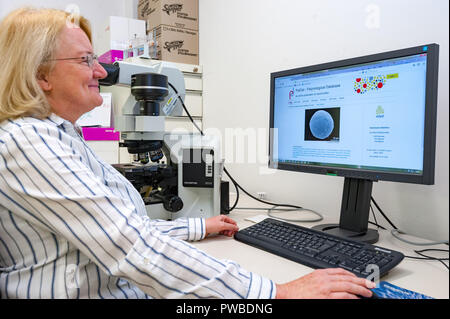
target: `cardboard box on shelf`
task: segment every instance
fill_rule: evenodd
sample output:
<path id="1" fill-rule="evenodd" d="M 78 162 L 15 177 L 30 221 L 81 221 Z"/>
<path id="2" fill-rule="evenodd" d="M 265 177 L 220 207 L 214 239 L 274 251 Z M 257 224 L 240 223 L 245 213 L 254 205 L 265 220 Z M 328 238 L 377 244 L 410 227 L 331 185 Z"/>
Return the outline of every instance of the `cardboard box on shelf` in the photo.
<path id="1" fill-rule="evenodd" d="M 152 30 L 153 36 L 157 44 L 157 59 L 166 61 L 199 65 L 199 50 L 198 31 L 190 30 L 163 25 L 160 25 Z"/>
<path id="2" fill-rule="evenodd" d="M 139 0 L 138 5 L 138 19 L 147 20 L 147 32 L 152 30 L 160 25 L 167 25 L 179 28 L 194 30 L 199 31 L 198 16 L 198 0 Z"/>

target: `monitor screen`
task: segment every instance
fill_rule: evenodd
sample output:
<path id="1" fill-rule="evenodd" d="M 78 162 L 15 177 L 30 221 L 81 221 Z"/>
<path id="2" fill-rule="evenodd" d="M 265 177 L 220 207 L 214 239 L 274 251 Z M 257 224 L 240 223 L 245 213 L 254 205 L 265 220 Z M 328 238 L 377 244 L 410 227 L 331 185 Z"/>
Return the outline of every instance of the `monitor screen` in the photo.
<path id="1" fill-rule="evenodd" d="M 434 181 L 434 162 L 437 78 L 437 44 L 423 46 L 279 72 L 271 74 L 271 124 L 270 167 L 316 173 L 379 180 L 386 180 L 430 184 Z"/>

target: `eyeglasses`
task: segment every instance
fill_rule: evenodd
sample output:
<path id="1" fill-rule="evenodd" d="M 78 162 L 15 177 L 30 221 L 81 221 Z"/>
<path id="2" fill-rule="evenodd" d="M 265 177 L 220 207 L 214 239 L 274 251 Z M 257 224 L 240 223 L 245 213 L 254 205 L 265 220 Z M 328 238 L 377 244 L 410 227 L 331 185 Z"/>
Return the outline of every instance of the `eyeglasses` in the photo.
<path id="1" fill-rule="evenodd" d="M 92 69 L 94 65 L 94 61 L 97 61 L 98 63 L 98 59 L 97 55 L 92 54 L 88 54 L 88 55 L 80 57 L 68 58 L 51 59 L 46 61 L 51 61 L 70 60 L 81 60 L 82 62 L 86 62 L 88 67 L 89 67 Z"/>

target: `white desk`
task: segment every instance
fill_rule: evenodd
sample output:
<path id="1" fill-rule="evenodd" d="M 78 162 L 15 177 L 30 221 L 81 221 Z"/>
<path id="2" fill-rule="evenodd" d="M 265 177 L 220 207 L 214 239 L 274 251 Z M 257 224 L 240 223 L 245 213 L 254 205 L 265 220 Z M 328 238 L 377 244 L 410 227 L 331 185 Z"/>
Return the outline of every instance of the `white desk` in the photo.
<path id="1" fill-rule="evenodd" d="M 194 243 L 195 246 L 217 258 L 233 260 L 246 269 L 254 272 L 273 280 L 277 283 L 284 283 L 309 273 L 314 269 L 253 247 L 224 236 L 213 236 Z M 382 280 L 435 298 L 444 299 L 449 299 L 449 272 L 439 261 L 427 261 L 404 258 L 402 262 L 380 279 Z M 413 252 L 425 248 L 433 248 L 448 249 L 447 245 L 439 245 L 427 247 L 410 245 L 396 239 L 387 231 L 379 230 L 380 239 L 375 245 L 399 251 L 405 255 L 421 257 Z M 228 215 L 235 220 L 241 229 L 249 226 L 254 223 L 243 219 L 247 217 L 266 213 L 265 211 L 235 210 Z M 317 224 L 331 223 L 337 221 L 325 220 L 318 223 L 298 223 L 305 227 L 311 227 Z M 255 207 L 259 206 L 253 201 L 250 206 Z M 303 218 L 302 216 L 297 214 L 297 218 Z M 415 238 L 416 242 L 422 240 Z M 244 203 L 241 207 L 246 207 Z"/>

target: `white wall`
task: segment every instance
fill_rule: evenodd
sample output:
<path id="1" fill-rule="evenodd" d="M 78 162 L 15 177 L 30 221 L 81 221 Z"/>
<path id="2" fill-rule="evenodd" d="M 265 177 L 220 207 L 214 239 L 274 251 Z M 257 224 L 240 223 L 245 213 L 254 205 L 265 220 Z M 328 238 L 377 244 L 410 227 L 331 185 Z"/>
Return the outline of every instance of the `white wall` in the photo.
<path id="1" fill-rule="evenodd" d="M 226 128 L 242 128 L 267 129 L 269 121 L 269 84 L 271 72 L 435 42 L 440 44 L 440 59 L 436 167 L 435 185 L 427 186 L 388 182 L 374 183 L 373 196 L 399 229 L 431 239 L 448 239 L 449 235 L 449 129 L 449 63 L 449 4 L 447 0 L 424 1 L 420 0 L 347 0 L 343 1 L 327 0 L 310 1 L 288 0 L 200 0 L 200 63 L 204 68 L 204 128 L 218 128 L 226 140 Z M 343 178 L 293 172 L 266 170 L 267 159 L 255 161 L 246 154 L 246 160 L 236 164 L 236 149 L 225 149 L 227 167 L 237 181 L 253 194 L 259 191 L 267 192 L 269 200 L 281 203 L 292 203 L 316 210 L 338 221 L 342 192 Z M 266 132 L 255 137 L 263 137 L 263 142 L 256 143 L 257 151 L 267 155 L 267 136 Z"/>

